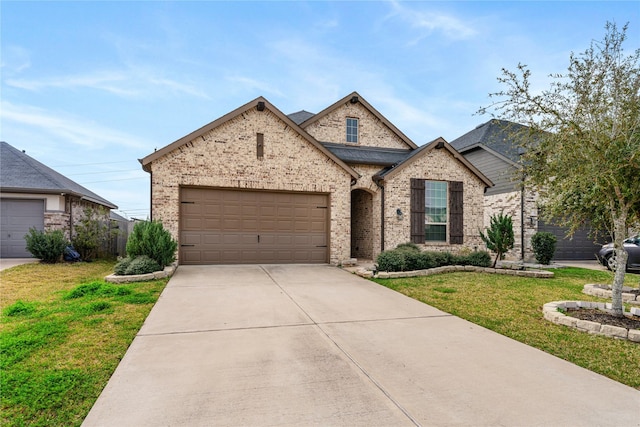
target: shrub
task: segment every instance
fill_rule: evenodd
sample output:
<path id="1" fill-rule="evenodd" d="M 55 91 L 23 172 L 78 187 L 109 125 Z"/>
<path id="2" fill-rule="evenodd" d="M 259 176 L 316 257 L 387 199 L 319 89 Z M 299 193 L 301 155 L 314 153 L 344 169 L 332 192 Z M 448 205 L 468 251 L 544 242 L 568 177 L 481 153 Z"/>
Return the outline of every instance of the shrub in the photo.
<path id="1" fill-rule="evenodd" d="M 442 252 L 432 251 L 428 253 L 430 253 L 433 258 L 435 266 L 436 267 L 451 265 L 455 264 L 456 259 L 454 255 L 448 252 Z"/>
<path id="2" fill-rule="evenodd" d="M 378 270 L 383 271 L 395 272 L 396 271 L 403 271 L 405 267 L 405 258 L 403 255 L 402 251 L 390 250 L 392 251 L 384 251 L 379 254 L 376 261 L 377 267 Z"/>
<path id="3" fill-rule="evenodd" d="M 132 232 L 128 239 L 126 247 L 127 255 L 132 258 L 136 258 L 144 255 L 154 260 L 160 267 L 158 270 L 162 270 L 166 266 L 172 263 L 175 259 L 175 254 L 177 247 L 177 242 L 173 239 L 168 231 L 163 228 L 162 224 L 158 221 L 145 221 L 135 224 Z M 132 274 L 140 274 L 138 273 L 129 273 Z"/>
<path id="4" fill-rule="evenodd" d="M 410 251 L 413 252 L 421 252 L 421 250 L 416 244 L 411 242 L 406 242 L 408 243 L 404 243 L 397 245 L 396 250 Z"/>
<path id="5" fill-rule="evenodd" d="M 54 263 L 60 261 L 65 249 L 69 244 L 62 231 L 58 230 L 44 232 L 30 227 L 28 234 L 25 235 L 26 249 L 35 257 L 46 263 Z"/>
<path id="6" fill-rule="evenodd" d="M 153 259 L 145 255 L 141 255 L 132 260 L 129 265 L 125 271 L 125 275 L 135 275 L 151 273 L 157 271 L 162 270 L 162 267 Z"/>
<path id="7" fill-rule="evenodd" d="M 541 264 L 548 265 L 553 257 L 555 252 L 556 247 L 557 239 L 552 233 L 546 232 L 538 232 L 533 235 L 532 240 L 532 245 L 536 260 Z"/>
<path id="8" fill-rule="evenodd" d="M 490 254 L 486 251 L 476 251 L 466 256 L 468 263 L 468 265 L 480 267 L 489 267 L 491 264 L 491 258 Z"/>
<path id="9" fill-rule="evenodd" d="M 117 275 L 125 275 L 126 271 L 130 264 L 133 260 L 134 259 L 130 257 L 126 257 L 118 261 L 118 262 L 114 268 L 114 273 Z"/>
<path id="10" fill-rule="evenodd" d="M 409 271 L 418 270 L 429 268 L 426 264 L 426 258 L 424 257 L 422 252 L 418 252 L 410 249 L 401 249 L 400 251 L 404 258 L 404 268 Z"/>

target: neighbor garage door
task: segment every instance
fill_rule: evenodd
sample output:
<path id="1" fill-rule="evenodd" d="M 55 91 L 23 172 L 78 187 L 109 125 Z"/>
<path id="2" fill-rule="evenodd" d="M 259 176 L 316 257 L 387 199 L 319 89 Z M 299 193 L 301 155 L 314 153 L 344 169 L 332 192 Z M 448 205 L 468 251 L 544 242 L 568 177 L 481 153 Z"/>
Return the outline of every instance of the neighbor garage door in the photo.
<path id="1" fill-rule="evenodd" d="M 181 192 L 180 229 L 180 264 L 270 263 L 324 263 L 328 261 L 328 195 L 322 194 L 290 193 L 193 188 L 183 188 Z"/>
<path id="2" fill-rule="evenodd" d="M 24 237 L 28 232 L 30 227 L 34 227 L 39 230 L 44 230 L 44 200 L 9 199 L 4 198 L 0 200 L 0 257 L 5 258 L 23 258 L 32 256 L 26 249 L 26 243 Z"/>
<path id="3" fill-rule="evenodd" d="M 540 221 L 538 223 L 538 231 L 542 231 L 549 232 L 555 235 L 557 239 L 556 251 L 553 260 L 591 260 L 596 259 L 595 255 L 601 247 L 601 244 L 595 244 L 589 235 L 589 231 L 585 229 L 578 229 L 571 239 L 565 237 L 567 230 L 566 228 L 557 226 Z"/>

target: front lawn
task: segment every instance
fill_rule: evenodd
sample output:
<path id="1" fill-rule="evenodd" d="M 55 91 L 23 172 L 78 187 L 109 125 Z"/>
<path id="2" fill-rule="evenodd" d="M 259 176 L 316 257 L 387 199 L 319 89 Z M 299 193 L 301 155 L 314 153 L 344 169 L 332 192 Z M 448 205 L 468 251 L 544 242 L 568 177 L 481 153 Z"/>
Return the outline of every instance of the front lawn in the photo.
<path id="1" fill-rule="evenodd" d="M 542 305 L 548 302 L 562 300 L 605 301 L 581 293 L 583 286 L 588 283 L 612 284 L 612 274 L 608 272 L 573 268 L 552 270 L 556 276 L 552 279 L 538 279 L 482 273 L 461 272 L 421 277 L 396 279 L 374 279 L 378 283 L 442 310 L 544 351 L 640 390 L 640 344 L 592 335 L 546 321 L 542 316 Z M 639 275 L 628 274 L 625 282 L 628 286 L 637 287 Z"/>
<path id="2" fill-rule="evenodd" d="M 166 284 L 165 280 L 117 285 L 105 283 L 102 279 L 113 271 L 114 262 L 101 261 L 90 263 L 64 264 L 27 264 L 0 272 L 1 317 L 0 330 L 0 375 L 1 408 L 0 426 L 69 426 L 80 425 L 115 369 Z"/>

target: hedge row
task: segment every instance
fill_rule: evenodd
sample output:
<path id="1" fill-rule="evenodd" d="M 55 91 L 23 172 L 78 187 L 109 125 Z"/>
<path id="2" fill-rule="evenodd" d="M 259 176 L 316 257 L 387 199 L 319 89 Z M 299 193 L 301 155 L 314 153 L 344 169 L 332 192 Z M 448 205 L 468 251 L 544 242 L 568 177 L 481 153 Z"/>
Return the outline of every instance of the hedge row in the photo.
<path id="1" fill-rule="evenodd" d="M 403 244 L 392 250 L 384 251 L 378 255 L 376 262 L 378 271 L 386 271 L 391 272 L 419 270 L 451 265 L 468 265 L 482 267 L 489 267 L 491 264 L 491 257 L 489 253 L 485 251 L 476 251 L 466 255 L 455 255 L 449 252 L 421 251 L 416 245 L 410 244 Z"/>

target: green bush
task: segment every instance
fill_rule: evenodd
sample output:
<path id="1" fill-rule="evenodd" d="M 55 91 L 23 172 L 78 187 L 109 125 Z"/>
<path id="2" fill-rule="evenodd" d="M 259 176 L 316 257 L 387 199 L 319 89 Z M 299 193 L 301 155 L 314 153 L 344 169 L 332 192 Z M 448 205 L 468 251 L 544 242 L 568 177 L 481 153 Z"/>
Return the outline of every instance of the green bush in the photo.
<path id="1" fill-rule="evenodd" d="M 467 255 L 462 255 L 456 256 L 449 252 L 426 251 L 424 252 L 416 251 L 410 247 L 402 245 L 396 249 L 382 252 L 378 257 L 376 261 L 378 271 L 387 271 L 391 272 L 419 270 L 451 265 L 468 265 L 482 267 L 487 267 L 491 265 L 491 255 L 486 251 L 480 251 L 472 252 Z"/>
<path id="2" fill-rule="evenodd" d="M 490 219 L 490 227 L 486 230 L 487 234 L 486 235 L 480 230 L 480 237 L 486 245 L 489 250 L 496 252 L 496 257 L 493 263 L 494 268 L 499 258 L 503 259 L 505 253 L 514 247 L 515 241 L 514 236 L 513 225 L 511 216 L 505 215 L 502 212 L 496 215 L 492 215 Z"/>
<path id="3" fill-rule="evenodd" d="M 489 267 L 492 263 L 490 254 L 486 251 L 475 251 L 466 256 L 467 261 L 467 265 L 475 266 L 480 267 Z"/>
<path id="4" fill-rule="evenodd" d="M 34 303 L 24 302 L 20 300 L 11 305 L 7 307 L 3 310 L 3 314 L 10 317 L 17 316 L 28 316 L 36 311 L 35 305 Z"/>
<path id="5" fill-rule="evenodd" d="M 416 244 L 411 242 L 406 242 L 408 243 L 403 243 L 398 245 L 395 250 L 403 250 L 415 252 L 421 252 L 421 250 Z"/>
<path id="6" fill-rule="evenodd" d="M 154 272 L 162 270 L 162 267 L 153 259 L 145 255 L 141 255 L 132 260 L 126 270 L 124 275 L 134 275 L 145 274 Z"/>
<path id="7" fill-rule="evenodd" d="M 69 244 L 62 231 L 58 230 L 44 232 L 30 227 L 28 234 L 25 235 L 26 249 L 35 257 L 46 263 L 55 263 L 61 260 L 65 249 Z"/>
<path id="8" fill-rule="evenodd" d="M 127 241 L 126 249 L 128 257 L 135 258 L 144 255 L 154 260 L 160 266 L 160 270 L 174 261 L 177 247 L 177 242 L 173 239 L 168 231 L 163 228 L 162 224 L 158 221 L 146 221 L 135 224 L 132 232 Z"/>
<path id="9" fill-rule="evenodd" d="M 125 275 L 127 269 L 133 260 L 134 259 L 130 257 L 126 257 L 118 261 L 114 268 L 114 273 L 117 275 Z"/>
<path id="10" fill-rule="evenodd" d="M 382 271 L 391 271 L 389 272 L 403 271 L 405 268 L 405 259 L 404 255 L 401 251 L 393 250 L 388 251 L 384 251 L 379 254 L 376 261 L 377 266 L 377 270 Z"/>
<path id="11" fill-rule="evenodd" d="M 533 235 L 532 240 L 532 245 L 536 260 L 541 264 L 548 265 L 553 257 L 555 253 L 557 238 L 552 233 L 546 232 L 538 232 Z"/>

